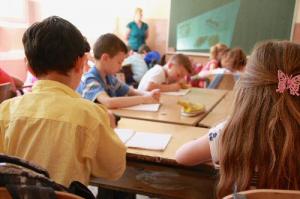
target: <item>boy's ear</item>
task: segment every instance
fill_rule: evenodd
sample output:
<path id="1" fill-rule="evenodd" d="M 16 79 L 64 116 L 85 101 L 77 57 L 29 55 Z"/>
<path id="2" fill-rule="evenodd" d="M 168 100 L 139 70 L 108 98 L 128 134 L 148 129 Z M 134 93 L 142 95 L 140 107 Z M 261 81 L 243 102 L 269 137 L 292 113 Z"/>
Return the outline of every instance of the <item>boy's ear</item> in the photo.
<path id="1" fill-rule="evenodd" d="M 100 60 L 106 61 L 110 58 L 109 54 L 105 53 L 104 52 L 101 56 Z"/>
<path id="2" fill-rule="evenodd" d="M 80 74 L 83 70 L 84 66 L 87 61 L 87 56 L 85 53 L 82 57 L 78 57 L 78 58 L 75 63 L 75 67 L 74 68 L 76 72 L 80 72 Z"/>
<path id="3" fill-rule="evenodd" d="M 168 67 L 169 69 L 173 67 L 173 63 L 169 62 L 168 65 Z"/>

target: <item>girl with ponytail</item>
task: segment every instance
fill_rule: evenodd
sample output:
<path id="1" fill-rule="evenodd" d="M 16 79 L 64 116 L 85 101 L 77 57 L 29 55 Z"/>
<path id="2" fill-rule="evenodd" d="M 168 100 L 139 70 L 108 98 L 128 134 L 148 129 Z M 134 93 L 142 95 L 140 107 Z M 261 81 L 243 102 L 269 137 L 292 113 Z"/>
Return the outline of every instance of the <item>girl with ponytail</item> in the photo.
<path id="1" fill-rule="evenodd" d="M 270 41 L 258 45 L 254 50 L 247 63 L 245 72 L 237 84 L 236 93 L 233 109 L 228 120 L 211 129 L 207 135 L 184 145 L 176 152 L 176 159 L 179 163 L 187 165 L 195 165 L 211 159 L 220 169 L 220 179 L 217 190 L 217 197 L 221 198 L 232 193 L 235 185 L 238 191 L 242 191 L 253 188 L 266 189 L 279 189 L 300 190 L 300 91 L 300 45 L 286 41 Z"/>

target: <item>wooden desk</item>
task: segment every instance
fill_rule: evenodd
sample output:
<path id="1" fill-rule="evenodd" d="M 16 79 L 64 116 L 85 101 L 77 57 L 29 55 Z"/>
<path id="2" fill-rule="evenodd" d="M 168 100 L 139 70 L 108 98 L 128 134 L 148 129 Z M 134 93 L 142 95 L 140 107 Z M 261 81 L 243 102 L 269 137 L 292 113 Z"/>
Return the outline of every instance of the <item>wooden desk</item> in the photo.
<path id="1" fill-rule="evenodd" d="M 227 94 L 212 111 L 207 114 L 205 118 L 198 123 L 199 126 L 204 127 L 212 127 L 217 124 L 223 121 L 229 116 L 232 109 L 233 99 L 234 101 L 234 95 L 233 91 L 229 91 Z"/>
<path id="2" fill-rule="evenodd" d="M 202 165 L 198 167 L 185 167 L 176 163 L 175 158 L 175 151 L 183 144 L 206 134 L 208 129 L 202 128 L 170 124 L 122 118 L 119 123 L 118 128 L 130 128 L 139 131 L 168 133 L 173 135 L 165 151 L 152 151 L 136 149 L 128 149 L 127 154 L 127 167 L 123 177 L 116 181 L 111 181 L 98 178 L 91 178 L 91 184 L 99 187 L 136 193 L 143 194 L 156 197 L 165 198 L 196 199 L 209 199 L 214 198 L 216 179 L 216 172 L 213 167 L 206 165 Z"/>
<path id="3" fill-rule="evenodd" d="M 200 120 L 202 120 L 212 109 L 225 95 L 229 91 L 222 90 L 208 89 L 204 89 L 192 88 L 188 94 L 184 96 L 173 96 L 161 94 L 161 98 L 161 102 L 160 100 L 161 105 L 160 109 L 156 112 L 148 112 L 125 110 L 119 109 L 111 110 L 116 114 L 122 117 L 129 118 L 147 120 L 168 123 L 179 124 L 183 125 L 196 126 Z M 178 105 L 177 102 L 180 99 L 186 99 L 192 102 L 196 102 L 204 104 L 206 109 L 206 112 L 197 116 L 193 117 L 189 117 L 181 116 L 180 112 L 181 106 Z"/>

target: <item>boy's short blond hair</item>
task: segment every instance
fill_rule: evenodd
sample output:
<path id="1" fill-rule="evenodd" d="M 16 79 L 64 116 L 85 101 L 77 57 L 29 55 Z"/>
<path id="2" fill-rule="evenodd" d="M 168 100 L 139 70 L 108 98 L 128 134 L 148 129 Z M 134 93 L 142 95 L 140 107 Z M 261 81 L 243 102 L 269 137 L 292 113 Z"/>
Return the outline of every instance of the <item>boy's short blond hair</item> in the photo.
<path id="1" fill-rule="evenodd" d="M 192 64 L 188 56 L 187 56 L 183 54 L 177 54 L 173 55 L 170 59 L 170 62 L 174 62 L 175 64 L 182 65 L 188 72 L 190 75 L 193 71 L 193 69 Z"/>

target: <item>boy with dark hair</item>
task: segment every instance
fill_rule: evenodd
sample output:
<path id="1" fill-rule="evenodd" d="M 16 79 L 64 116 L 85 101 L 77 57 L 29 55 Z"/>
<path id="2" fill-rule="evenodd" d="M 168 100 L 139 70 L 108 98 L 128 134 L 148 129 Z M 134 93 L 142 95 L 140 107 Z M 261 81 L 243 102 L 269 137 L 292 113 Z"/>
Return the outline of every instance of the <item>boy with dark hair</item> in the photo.
<path id="1" fill-rule="evenodd" d="M 114 76 L 120 69 L 127 52 L 127 48 L 125 44 L 118 37 L 113 34 L 105 34 L 100 36 L 94 45 L 94 56 L 96 61 L 96 65 L 87 73 L 85 73 L 83 77 L 77 90 L 83 97 L 92 101 L 98 102 L 104 105 L 109 108 L 119 108 L 131 106 L 140 104 L 155 103 L 159 102 L 159 90 L 154 90 L 150 92 L 145 92 L 136 90 L 121 82 Z"/>
<path id="2" fill-rule="evenodd" d="M 125 163 L 126 149 L 109 124 L 109 118 L 106 110 L 103 106 L 95 104 L 81 98 L 74 90 L 79 83 L 83 70 L 83 66 L 86 61 L 85 51 L 87 50 L 84 38 L 78 29 L 71 23 L 59 17 L 54 16 L 34 24 L 27 29 L 23 36 L 23 42 L 29 70 L 39 79 L 33 88 L 32 93 L 3 102 L 0 106 L 0 152 L 20 157 L 40 165 L 48 170 L 52 179 L 66 186 L 75 180 L 79 181 L 87 185 L 91 175 L 111 179 L 117 179 L 122 175 L 125 169 Z"/>

